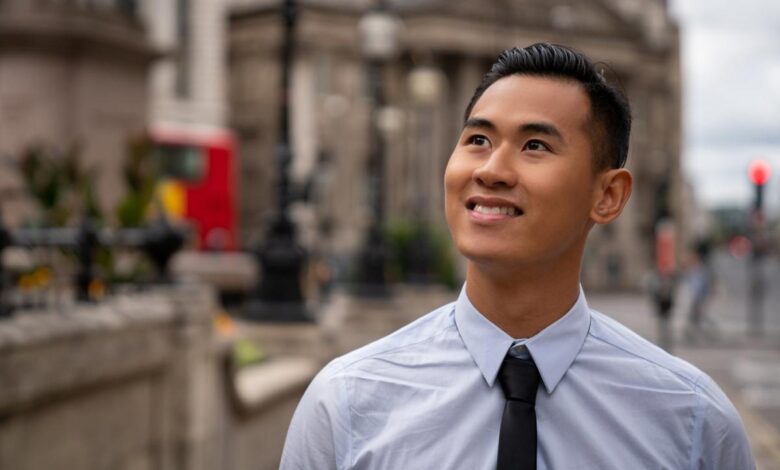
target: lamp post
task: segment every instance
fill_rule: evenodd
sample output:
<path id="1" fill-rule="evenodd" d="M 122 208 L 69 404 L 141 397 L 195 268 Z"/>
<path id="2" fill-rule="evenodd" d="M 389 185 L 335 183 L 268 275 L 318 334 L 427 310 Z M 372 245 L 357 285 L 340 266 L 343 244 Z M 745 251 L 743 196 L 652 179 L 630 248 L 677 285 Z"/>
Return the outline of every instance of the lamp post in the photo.
<path id="1" fill-rule="evenodd" d="M 283 38 L 280 57 L 281 75 L 281 85 L 279 107 L 279 136 L 275 151 L 278 174 L 277 181 L 277 208 L 267 239 L 258 252 L 259 263 L 261 267 L 261 282 L 253 297 L 248 303 L 243 313 L 247 319 L 261 321 L 300 322 L 312 320 L 307 312 L 301 288 L 301 280 L 307 252 L 296 242 L 296 227 L 289 214 L 291 195 L 289 171 L 292 159 L 289 118 L 290 113 L 291 73 L 294 44 L 294 33 L 297 15 L 297 8 L 295 0 L 284 0 L 282 4 Z"/>
<path id="2" fill-rule="evenodd" d="M 361 251 L 358 269 L 360 278 L 356 286 L 355 294 L 368 297 L 384 297 L 390 295 L 386 270 L 387 266 L 388 251 L 383 231 L 384 213 L 384 160 L 385 146 L 384 137 L 379 124 L 379 118 L 385 104 L 382 73 L 384 64 L 398 53 L 400 24 L 398 19 L 387 11 L 380 0 L 375 8 L 366 14 L 358 25 L 363 55 L 367 62 L 369 94 L 371 101 L 370 142 L 370 155 L 368 167 L 369 196 L 373 215 L 365 244 Z"/>
<path id="3" fill-rule="evenodd" d="M 431 182 L 431 158 L 434 154 L 433 135 L 434 107 L 442 96 L 445 79 L 441 71 L 430 65 L 420 65 L 411 70 L 407 78 L 407 85 L 416 108 L 417 121 L 414 125 L 417 132 L 417 155 L 414 172 L 416 181 L 414 189 L 414 233 L 409 251 L 409 280 L 413 283 L 425 284 L 435 281 L 435 274 L 433 270 L 435 259 L 427 213 L 429 204 L 428 189 Z"/>

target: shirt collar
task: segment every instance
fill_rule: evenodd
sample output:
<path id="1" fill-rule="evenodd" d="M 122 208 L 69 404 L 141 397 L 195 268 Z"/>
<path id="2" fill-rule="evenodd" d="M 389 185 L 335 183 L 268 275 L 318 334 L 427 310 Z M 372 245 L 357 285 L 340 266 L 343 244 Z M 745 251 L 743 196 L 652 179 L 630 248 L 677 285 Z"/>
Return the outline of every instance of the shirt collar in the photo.
<path id="1" fill-rule="evenodd" d="M 590 311 L 581 287 L 579 295 L 573 307 L 562 317 L 531 338 L 523 341 L 534 360 L 548 393 L 552 393 L 580 351 L 590 326 Z M 482 315 L 469 300 L 464 286 L 455 305 L 455 323 L 467 349 L 482 373 L 485 380 L 490 387 L 494 385 L 498 371 L 509 349 L 517 341 L 510 336 Z"/>

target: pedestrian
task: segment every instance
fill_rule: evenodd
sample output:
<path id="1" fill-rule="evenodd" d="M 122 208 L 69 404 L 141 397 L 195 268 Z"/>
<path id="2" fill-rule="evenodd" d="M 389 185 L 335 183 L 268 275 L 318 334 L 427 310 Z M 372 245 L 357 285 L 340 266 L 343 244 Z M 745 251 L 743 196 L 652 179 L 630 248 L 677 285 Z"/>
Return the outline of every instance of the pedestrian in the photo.
<path id="1" fill-rule="evenodd" d="M 671 353 L 674 345 L 672 330 L 672 315 L 674 304 L 675 294 L 677 283 L 677 277 L 674 271 L 664 271 L 656 269 L 647 273 L 644 277 L 642 283 L 644 288 L 649 294 L 653 304 L 658 324 L 658 333 L 656 343 L 666 351 Z"/>
<path id="2" fill-rule="evenodd" d="M 524 469 L 700 469 L 743 470 L 755 468 L 742 423 L 732 404 L 707 375 L 651 344 L 608 317 L 589 308 L 580 284 L 580 268 L 587 234 L 594 225 L 611 223 L 621 213 L 631 193 L 632 175 L 624 167 L 628 149 L 631 116 L 626 101 L 585 56 L 564 46 L 536 44 L 505 51 L 484 77 L 466 109 L 464 126 L 445 170 L 445 214 L 454 243 L 467 260 L 466 282 L 457 300 L 432 312 L 389 336 L 332 361 L 315 378 L 299 403 L 288 432 L 280 468 L 287 470 L 336 469 L 462 469 L 467 470 Z"/>
<path id="3" fill-rule="evenodd" d="M 711 294 L 714 282 L 714 275 L 710 263 L 711 244 L 707 241 L 701 241 L 696 244 L 695 250 L 691 254 L 687 269 L 687 282 L 691 297 L 688 318 L 688 323 L 685 333 L 687 339 L 693 341 L 703 334 L 709 336 L 708 331 L 713 335 L 717 333 L 717 326 L 713 319 L 708 316 L 706 310 L 707 304 Z"/>

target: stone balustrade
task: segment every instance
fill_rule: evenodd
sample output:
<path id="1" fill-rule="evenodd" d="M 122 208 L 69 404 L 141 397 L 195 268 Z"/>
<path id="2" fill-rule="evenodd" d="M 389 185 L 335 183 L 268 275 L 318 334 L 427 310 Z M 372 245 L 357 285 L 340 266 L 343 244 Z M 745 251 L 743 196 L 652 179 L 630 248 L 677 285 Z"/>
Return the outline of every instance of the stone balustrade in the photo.
<path id="1" fill-rule="evenodd" d="M 56 468 L 86 470 L 144 470 L 148 469 L 213 470 L 271 469 L 277 467 L 285 432 L 296 403 L 322 362 L 320 357 L 280 354 L 262 363 L 235 370 L 226 367 L 231 338 L 220 338 L 214 333 L 213 317 L 219 308 L 214 291 L 196 283 L 160 288 L 148 292 L 118 296 L 98 305 L 73 305 L 66 311 L 28 312 L 0 321 L 0 469 L 45 470 Z"/>
<path id="2" fill-rule="evenodd" d="M 329 359 L 384 335 L 437 306 L 454 299 L 457 293 L 435 288 L 398 288 L 394 297 L 385 300 L 360 299 L 339 290 L 321 310 L 318 323 L 236 323 L 230 333 L 217 333 L 214 318 L 220 309 L 214 288 L 193 282 L 115 296 L 98 304 L 81 304 L 53 307 L 56 311 L 28 311 L 0 321 L 0 469 L 27 470 L 71 469 L 84 470 L 270 470 L 278 467 L 287 427 L 298 400 L 317 371 Z M 268 358 L 255 364 L 236 364 L 231 353 L 234 340 L 252 341 Z"/>

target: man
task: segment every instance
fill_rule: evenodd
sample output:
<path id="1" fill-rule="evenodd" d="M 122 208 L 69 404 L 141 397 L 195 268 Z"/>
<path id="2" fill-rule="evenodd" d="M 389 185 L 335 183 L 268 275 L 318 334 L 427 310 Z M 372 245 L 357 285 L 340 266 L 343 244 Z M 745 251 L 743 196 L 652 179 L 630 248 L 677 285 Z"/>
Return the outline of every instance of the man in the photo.
<path id="1" fill-rule="evenodd" d="M 468 260 L 465 286 L 457 302 L 444 306 L 387 337 L 331 362 L 318 374 L 303 397 L 290 426 L 281 464 L 282 469 L 462 469 L 466 470 L 543 469 L 567 470 L 702 469 L 742 470 L 754 468 L 744 429 L 733 406 L 710 378 L 682 360 L 674 358 L 607 317 L 589 309 L 578 280 L 586 237 L 593 225 L 610 223 L 621 213 L 633 187 L 631 174 L 625 169 L 631 118 L 625 99 L 605 81 L 586 57 L 565 47 L 539 43 L 526 48 L 505 51 L 484 78 L 467 109 L 464 127 L 445 171 L 446 216 L 456 247 Z"/>

